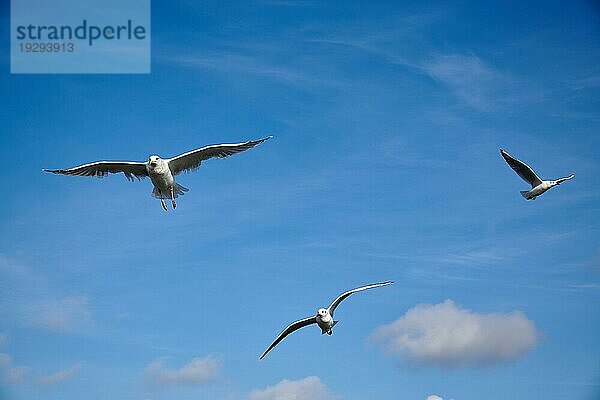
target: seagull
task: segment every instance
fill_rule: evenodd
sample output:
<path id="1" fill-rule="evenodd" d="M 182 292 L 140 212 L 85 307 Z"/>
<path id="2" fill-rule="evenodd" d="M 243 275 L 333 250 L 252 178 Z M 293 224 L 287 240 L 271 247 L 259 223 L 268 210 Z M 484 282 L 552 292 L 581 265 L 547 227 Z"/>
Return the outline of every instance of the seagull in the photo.
<path id="1" fill-rule="evenodd" d="M 180 173 L 194 171 L 199 168 L 202 161 L 212 158 L 225 158 L 237 153 L 247 150 L 273 137 L 269 136 L 255 141 L 247 141 L 242 143 L 209 145 L 195 150 L 190 151 L 169 159 L 163 159 L 156 155 L 151 155 L 147 162 L 111 161 L 100 161 L 82 165 L 68 169 L 61 169 L 55 170 L 43 169 L 44 172 L 67 175 L 104 177 L 110 173 L 123 173 L 128 180 L 133 181 L 135 177 L 139 180 L 149 177 L 154 186 L 151 196 L 160 199 L 163 210 L 168 211 L 164 199 L 171 199 L 173 209 L 177 208 L 175 198 L 190 190 L 175 182 L 174 177 Z"/>
<path id="2" fill-rule="evenodd" d="M 285 328 L 261 356 L 260 359 L 263 359 L 267 354 L 272 349 L 286 337 L 286 336 L 299 329 L 312 324 L 316 324 L 321 328 L 322 334 L 332 335 L 332 328 L 338 323 L 333 318 L 334 312 L 338 305 L 345 299 L 354 293 L 369 289 L 392 284 L 392 280 L 384 282 L 371 284 L 346 291 L 335 299 L 327 309 L 321 308 L 318 310 L 315 316 L 308 317 L 294 322 Z"/>
<path id="3" fill-rule="evenodd" d="M 532 189 L 528 191 L 520 191 L 521 195 L 527 200 L 536 200 L 534 199 L 553 187 L 559 185 L 563 182 L 574 178 L 575 174 L 572 174 L 566 177 L 560 178 L 556 180 L 548 180 L 544 181 L 525 163 L 513 157 L 504 150 L 500 149 L 501 154 L 508 164 L 520 177 L 531 185 Z"/>

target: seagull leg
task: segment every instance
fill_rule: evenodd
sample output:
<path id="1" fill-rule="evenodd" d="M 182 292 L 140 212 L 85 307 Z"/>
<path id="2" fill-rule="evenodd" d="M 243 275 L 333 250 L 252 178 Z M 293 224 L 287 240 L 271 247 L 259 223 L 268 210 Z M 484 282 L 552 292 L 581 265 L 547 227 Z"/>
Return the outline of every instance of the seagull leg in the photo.
<path id="1" fill-rule="evenodd" d="M 174 190 L 172 185 L 170 188 L 170 192 L 171 198 L 173 209 L 177 208 L 176 207 L 176 204 L 174 196 Z"/>
<path id="2" fill-rule="evenodd" d="M 166 204 L 163 198 L 160 199 L 162 207 L 165 211 L 168 211 Z"/>

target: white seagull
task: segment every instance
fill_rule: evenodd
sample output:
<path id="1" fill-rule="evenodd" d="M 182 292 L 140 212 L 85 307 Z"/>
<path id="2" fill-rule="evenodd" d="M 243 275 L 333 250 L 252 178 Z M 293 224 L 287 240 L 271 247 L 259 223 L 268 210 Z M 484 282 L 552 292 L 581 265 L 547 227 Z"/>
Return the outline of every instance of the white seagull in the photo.
<path id="1" fill-rule="evenodd" d="M 333 318 L 334 312 L 337 306 L 345 299 L 354 293 L 369 289 L 392 284 L 392 281 L 385 281 L 387 282 L 376 283 L 352 289 L 342 294 L 335 299 L 327 309 L 321 308 L 318 310 L 315 316 L 308 317 L 294 322 L 285 328 L 261 356 L 260 359 L 263 359 L 271 349 L 272 349 L 288 335 L 301 328 L 312 324 L 316 324 L 321 328 L 322 334 L 332 335 L 332 328 L 338 323 Z"/>
<path id="2" fill-rule="evenodd" d="M 237 153 L 247 150 L 273 137 L 271 136 L 259 140 L 233 144 L 223 144 L 211 145 L 187 152 L 169 159 L 162 159 L 156 155 L 151 155 L 147 162 L 111 161 L 100 161 L 82 165 L 68 169 L 49 170 L 44 168 L 43 171 L 58 174 L 67 175 L 104 177 L 109 173 L 123 173 L 128 180 L 133 181 L 135 177 L 139 180 L 149 177 L 154 185 L 152 196 L 159 199 L 164 210 L 168 211 L 164 199 L 171 199 L 173 209 L 177 208 L 175 198 L 190 190 L 175 182 L 174 177 L 182 172 L 189 172 L 198 169 L 202 161 L 215 157 L 220 158 L 225 158 Z"/>
<path id="3" fill-rule="evenodd" d="M 525 163 L 513 157 L 502 149 L 499 151 L 508 164 L 520 177 L 531 185 L 532 189 L 528 191 L 520 191 L 521 195 L 527 200 L 533 200 L 551 188 L 560 184 L 565 181 L 573 178 L 576 174 L 572 174 L 566 177 L 560 178 L 556 180 L 548 180 L 544 181 Z"/>

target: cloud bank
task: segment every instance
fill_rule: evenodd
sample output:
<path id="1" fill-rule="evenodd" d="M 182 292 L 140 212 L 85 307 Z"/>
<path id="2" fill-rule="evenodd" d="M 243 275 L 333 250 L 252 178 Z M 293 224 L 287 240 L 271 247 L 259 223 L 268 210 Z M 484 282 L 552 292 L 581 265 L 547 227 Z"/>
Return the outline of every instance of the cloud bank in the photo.
<path id="1" fill-rule="evenodd" d="M 470 367 L 498 365 L 516 359 L 535 347 L 539 336 L 532 321 L 518 310 L 507 314 L 497 313 L 479 313 L 457 307 L 451 299 L 438 304 L 421 304 L 409 310 L 395 322 L 377 328 L 370 337 L 372 341 L 380 345 L 387 354 L 398 357 L 412 365 L 447 368 Z"/>
<path id="2" fill-rule="evenodd" d="M 249 400 L 335 400 L 339 398 L 332 394 L 318 376 L 310 376 L 303 379 L 297 380 L 283 380 L 275 385 L 266 388 L 262 390 L 255 390 L 250 393 Z"/>

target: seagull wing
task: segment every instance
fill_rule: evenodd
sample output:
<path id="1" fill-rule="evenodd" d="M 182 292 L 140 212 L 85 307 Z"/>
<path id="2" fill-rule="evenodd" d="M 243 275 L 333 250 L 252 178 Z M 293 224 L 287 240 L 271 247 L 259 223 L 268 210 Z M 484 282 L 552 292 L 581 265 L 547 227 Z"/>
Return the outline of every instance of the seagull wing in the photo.
<path id="1" fill-rule="evenodd" d="M 80 176 L 94 176 L 102 178 L 111 173 L 123 173 L 128 180 L 132 181 L 136 178 L 140 180 L 149 176 L 146 168 L 146 164 L 141 162 L 129 162 L 107 161 L 101 161 L 82 165 L 68 169 L 61 169 L 55 170 L 43 169 L 43 171 L 56 174 Z"/>
<path id="2" fill-rule="evenodd" d="M 284 329 L 275 340 L 267 349 L 261 356 L 260 359 L 263 359 L 271 349 L 272 349 L 279 343 L 288 335 L 297 330 L 303 327 L 316 323 L 316 316 L 311 316 L 313 317 L 308 317 L 294 322 Z"/>
<path id="3" fill-rule="evenodd" d="M 532 187 L 535 187 L 542 183 L 542 181 L 534 171 L 528 165 L 521 161 L 513 157 L 502 149 L 499 151 L 508 164 L 522 179 L 531 184 Z"/>
<path id="4" fill-rule="evenodd" d="M 557 179 L 556 182 L 559 184 L 563 182 L 571 179 L 575 177 L 575 174 L 573 174 L 569 175 L 569 176 Z"/>
<path id="5" fill-rule="evenodd" d="M 345 299 L 354 293 L 373 288 L 389 285 L 393 283 L 392 281 L 388 281 L 384 282 L 371 284 L 353 289 L 346 292 L 337 297 L 331 304 L 328 309 L 329 313 L 333 317 L 334 312 L 338 305 Z"/>
<path id="6" fill-rule="evenodd" d="M 222 144 L 206 146 L 177 156 L 167 160 L 172 174 L 176 175 L 183 171 L 189 172 L 197 169 L 200 165 L 202 161 L 215 157 L 221 158 L 225 158 L 237 153 L 247 150 L 271 138 L 271 136 L 259 140 L 233 144 Z"/>

